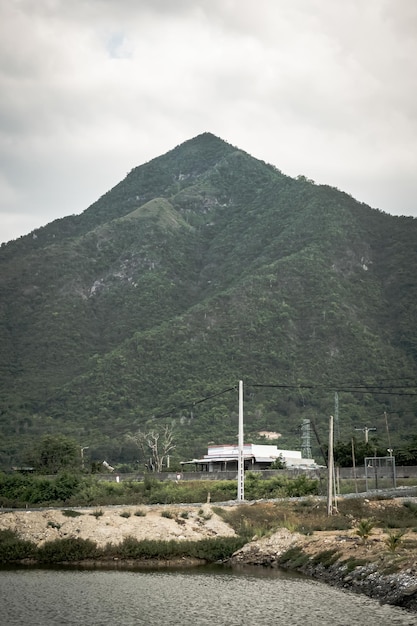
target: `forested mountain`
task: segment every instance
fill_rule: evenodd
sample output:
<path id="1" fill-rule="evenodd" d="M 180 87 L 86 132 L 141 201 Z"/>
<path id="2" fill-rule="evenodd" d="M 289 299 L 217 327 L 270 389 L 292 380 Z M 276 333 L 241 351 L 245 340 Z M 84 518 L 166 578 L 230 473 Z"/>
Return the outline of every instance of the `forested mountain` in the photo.
<path id="1" fill-rule="evenodd" d="M 80 215 L 60 219 L 0 248 L 0 392 L 1 466 L 20 460 L 26 447 L 43 433 L 64 433 L 89 446 L 91 457 L 130 462 L 136 453 L 124 440 L 128 432 L 174 424 L 177 458 L 191 458 L 206 451 L 208 441 L 224 443 L 237 441 L 238 380 L 244 380 L 245 439 L 256 441 L 260 430 L 281 432 L 280 447 L 300 447 L 300 423 L 307 417 L 324 433 L 338 391 L 337 437 L 349 439 L 358 427 L 375 427 L 381 440 L 389 435 L 398 446 L 414 431 L 417 408 L 417 222 L 414 218 L 394 217 L 364 205 L 339 190 L 300 177 L 293 179 L 207 132 L 132 170 L 128 176 Z"/>

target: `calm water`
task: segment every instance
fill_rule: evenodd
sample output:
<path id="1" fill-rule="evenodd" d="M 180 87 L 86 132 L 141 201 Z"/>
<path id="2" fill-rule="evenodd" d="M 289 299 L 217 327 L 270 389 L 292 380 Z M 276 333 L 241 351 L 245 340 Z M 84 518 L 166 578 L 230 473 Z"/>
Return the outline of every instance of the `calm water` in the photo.
<path id="1" fill-rule="evenodd" d="M 187 571 L 131 571 L 19 569 L 0 571 L 0 624 L 42 626 L 73 625 L 126 626 L 141 624 L 148 626 L 176 625 L 181 626 L 250 626 L 279 625 L 300 626 L 402 625 L 417 625 L 417 617 L 399 608 L 380 605 L 373 600 L 326 586 L 321 583 L 285 573 L 246 570 L 241 572 L 210 568 Z"/>

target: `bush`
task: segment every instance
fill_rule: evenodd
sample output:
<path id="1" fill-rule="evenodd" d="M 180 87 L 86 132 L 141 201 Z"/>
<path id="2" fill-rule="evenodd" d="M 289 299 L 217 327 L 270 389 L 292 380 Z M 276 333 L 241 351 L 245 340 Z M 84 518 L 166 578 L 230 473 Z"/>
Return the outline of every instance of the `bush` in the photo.
<path id="1" fill-rule="evenodd" d="M 0 530 L 0 563 L 7 563 L 14 562 L 33 557 L 36 552 L 36 545 L 32 542 L 20 539 L 14 531 L 10 530 Z"/>
<path id="2" fill-rule="evenodd" d="M 116 546 L 108 544 L 104 552 L 105 556 L 118 556 L 119 558 L 149 560 L 152 559 L 160 559 L 167 560 L 177 558 L 194 558 L 204 560 L 211 563 L 227 559 L 238 549 L 244 545 L 244 541 L 240 537 L 224 538 L 220 537 L 205 539 L 197 541 L 183 541 L 179 542 L 174 540 L 167 541 L 159 540 L 145 540 L 139 541 L 133 537 L 126 537 L 123 542 Z"/>
<path id="3" fill-rule="evenodd" d="M 95 558 L 100 555 L 95 542 L 87 539 L 75 538 L 65 538 L 47 542 L 38 548 L 36 556 L 39 562 L 48 563 L 54 563 L 80 561 L 84 559 Z"/>
<path id="4" fill-rule="evenodd" d="M 245 540 L 241 537 L 217 537 L 212 539 L 205 539 L 195 542 L 190 542 L 190 547 L 194 548 L 190 552 L 190 556 L 208 561 L 212 563 L 225 560 L 231 557 L 233 553 L 240 549 L 245 544 Z"/>

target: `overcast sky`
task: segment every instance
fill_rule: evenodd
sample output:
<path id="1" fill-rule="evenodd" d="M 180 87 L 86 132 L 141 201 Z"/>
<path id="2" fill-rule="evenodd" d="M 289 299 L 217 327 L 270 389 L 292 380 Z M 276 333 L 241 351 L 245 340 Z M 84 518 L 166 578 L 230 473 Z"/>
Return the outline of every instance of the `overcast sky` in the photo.
<path id="1" fill-rule="evenodd" d="M 417 216 L 417 0 L 99 0 L 0 0 L 0 242 L 14 239 L 57 218 L 81 212 L 119 181 L 134 167 L 160 155 L 206 130 L 293 176 L 303 174 L 317 182 L 338 187 L 371 206 L 393 214 Z"/>

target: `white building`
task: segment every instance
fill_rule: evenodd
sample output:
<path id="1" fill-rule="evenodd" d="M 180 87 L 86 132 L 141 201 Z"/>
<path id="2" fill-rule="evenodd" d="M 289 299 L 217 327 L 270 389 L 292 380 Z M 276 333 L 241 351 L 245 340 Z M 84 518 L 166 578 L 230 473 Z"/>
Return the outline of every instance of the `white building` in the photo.
<path id="1" fill-rule="evenodd" d="M 250 444 L 244 444 L 243 449 L 244 464 L 245 470 L 251 470 L 268 469 L 275 460 L 281 459 L 287 468 L 295 467 L 308 468 L 316 468 L 317 466 L 314 459 L 302 458 L 300 451 L 278 449 L 276 445 Z M 238 462 L 238 446 L 233 444 L 227 445 L 214 445 L 208 447 L 208 453 L 202 458 L 181 462 L 181 465 L 194 464 L 196 469 L 202 471 L 211 472 L 220 471 L 237 470 Z"/>

